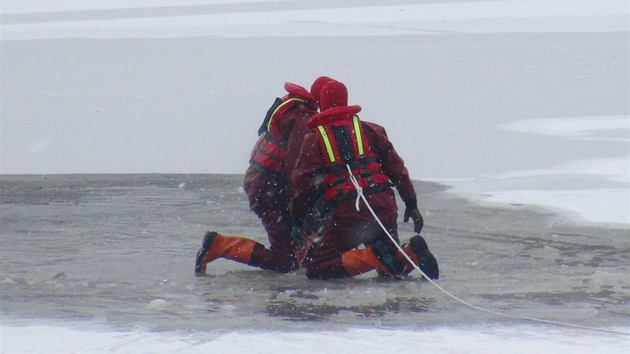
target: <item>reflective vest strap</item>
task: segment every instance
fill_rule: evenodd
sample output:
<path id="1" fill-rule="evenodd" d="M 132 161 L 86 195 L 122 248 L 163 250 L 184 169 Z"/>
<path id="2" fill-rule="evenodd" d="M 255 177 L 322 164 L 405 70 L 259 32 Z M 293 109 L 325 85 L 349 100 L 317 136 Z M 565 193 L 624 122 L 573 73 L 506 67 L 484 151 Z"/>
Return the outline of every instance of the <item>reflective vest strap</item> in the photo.
<path id="1" fill-rule="evenodd" d="M 257 167 L 259 169 L 267 169 L 276 172 L 281 172 L 284 168 L 284 161 L 286 157 L 286 143 L 276 139 L 268 133 L 264 133 L 258 141 L 255 148 L 252 153 L 250 160 L 250 165 Z"/>
<path id="2" fill-rule="evenodd" d="M 297 98 L 290 98 L 285 101 L 276 108 L 271 115 L 271 119 L 270 117 L 268 124 L 267 122 L 267 131 L 271 131 L 271 125 L 273 118 L 280 108 L 285 106 L 286 104 L 297 101 L 299 102 L 306 103 L 307 101 L 303 99 Z"/>
<path id="3" fill-rule="evenodd" d="M 329 162 L 333 165 L 337 163 L 336 155 L 336 151 L 332 144 L 328 135 L 328 130 L 322 125 L 317 126 L 323 147 L 328 157 Z M 360 125 L 360 121 L 356 114 L 353 118 L 354 142 L 353 140 L 352 144 L 356 150 L 359 159 L 365 155 L 365 150 L 363 140 L 362 131 Z M 350 161 L 346 161 L 346 163 L 353 163 Z M 334 144 L 337 144 L 336 139 Z"/>
<path id="4" fill-rule="evenodd" d="M 324 179 L 328 182 L 322 192 L 325 200 L 330 203 L 335 203 L 344 200 L 353 199 L 347 197 L 350 195 L 356 196 L 356 188 L 349 179 L 347 172 L 342 174 L 342 172 L 330 172 L 329 177 Z M 373 171 L 366 177 L 366 174 L 361 174 L 357 181 L 365 194 L 371 194 L 379 192 L 391 187 L 391 185 L 387 176 L 381 172 Z"/>
<path id="5" fill-rule="evenodd" d="M 323 126 L 321 126 L 321 125 L 317 127 L 320 133 L 323 142 L 324 142 L 327 154 L 331 163 L 335 163 L 336 160 L 334 154 L 330 141 L 326 132 L 326 131 Z"/>
<path id="6" fill-rule="evenodd" d="M 363 142 L 362 140 L 361 131 L 359 123 L 359 119 L 357 115 L 353 116 L 353 124 L 355 132 L 356 140 L 359 156 L 363 156 L 364 154 Z"/>
<path id="7" fill-rule="evenodd" d="M 284 150 L 288 149 L 287 148 L 287 143 L 281 140 L 276 138 L 271 134 L 265 134 L 263 138 L 263 141 L 267 144 L 271 143 L 272 144 L 277 146 Z"/>
<path id="8" fill-rule="evenodd" d="M 356 188 L 350 180 L 346 165 L 350 166 L 350 174 L 356 177 L 360 187 L 367 193 L 375 193 L 390 188 L 389 177 L 383 172 L 378 156 L 369 149 L 369 141 L 363 133 L 360 120 L 357 116 L 352 116 L 352 123 L 348 120 L 335 125 L 319 125 L 315 131 L 325 164 L 322 195 L 326 201 L 333 204 L 343 200 L 347 200 L 349 195 L 356 195 Z"/>

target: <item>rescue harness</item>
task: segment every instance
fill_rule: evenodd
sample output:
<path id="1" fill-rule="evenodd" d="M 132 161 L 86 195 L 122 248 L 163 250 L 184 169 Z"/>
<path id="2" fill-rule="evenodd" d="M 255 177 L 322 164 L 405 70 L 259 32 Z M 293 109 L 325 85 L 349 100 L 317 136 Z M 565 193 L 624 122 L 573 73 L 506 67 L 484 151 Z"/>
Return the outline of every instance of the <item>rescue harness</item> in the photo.
<path id="1" fill-rule="evenodd" d="M 389 179 L 382 170 L 382 166 L 377 155 L 371 149 L 368 141 L 361 127 L 360 120 L 356 114 L 351 117 L 330 121 L 325 124 L 318 125 L 313 129 L 320 147 L 325 164 L 322 196 L 328 203 L 333 205 L 341 201 L 357 198 L 357 190 L 351 180 L 351 174 L 355 178 L 358 184 L 363 190 L 363 194 L 374 194 L 391 187 Z"/>

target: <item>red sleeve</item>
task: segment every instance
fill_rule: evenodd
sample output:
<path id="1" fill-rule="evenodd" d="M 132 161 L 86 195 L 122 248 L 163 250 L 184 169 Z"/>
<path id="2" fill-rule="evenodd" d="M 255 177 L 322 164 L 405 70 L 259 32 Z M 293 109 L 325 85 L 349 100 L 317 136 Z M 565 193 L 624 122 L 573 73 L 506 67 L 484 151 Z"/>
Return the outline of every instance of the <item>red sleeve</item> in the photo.
<path id="1" fill-rule="evenodd" d="M 291 176 L 292 185 L 294 190 L 293 200 L 290 204 L 290 211 L 293 219 L 302 219 L 306 216 L 311 205 L 320 188 L 320 183 L 323 179 L 323 159 L 315 135 L 311 132 L 304 137 L 304 141 L 301 147 L 299 156 Z"/>
<path id="2" fill-rule="evenodd" d="M 363 122 L 368 139 L 370 143 L 370 148 L 379 155 L 384 172 L 395 185 L 402 199 L 406 202 L 416 198 L 416 194 L 407 169 L 402 158 L 401 158 L 388 138 L 385 129 L 381 126 L 373 123 Z"/>

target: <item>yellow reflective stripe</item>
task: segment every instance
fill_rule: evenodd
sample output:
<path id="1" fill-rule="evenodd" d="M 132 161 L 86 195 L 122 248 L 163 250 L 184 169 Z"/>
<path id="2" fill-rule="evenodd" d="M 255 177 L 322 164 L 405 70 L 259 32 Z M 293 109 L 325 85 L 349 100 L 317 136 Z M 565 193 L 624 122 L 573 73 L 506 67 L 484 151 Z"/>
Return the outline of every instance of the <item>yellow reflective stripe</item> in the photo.
<path id="1" fill-rule="evenodd" d="M 286 104 L 293 101 L 299 101 L 304 103 L 307 102 L 306 100 L 298 98 L 291 98 L 285 101 L 276 108 L 271 115 L 271 117 L 267 125 L 267 131 L 270 131 L 271 123 L 273 119 L 274 116 L 278 110 Z"/>
<path id="2" fill-rule="evenodd" d="M 358 116 L 354 115 L 356 116 L 353 116 L 353 122 L 355 133 L 357 143 L 358 147 L 358 152 L 360 156 L 364 156 L 364 152 L 362 138 L 360 129 Z"/>
<path id="3" fill-rule="evenodd" d="M 317 127 L 321 135 L 325 145 L 330 161 L 334 163 L 336 161 L 335 158 L 329 139 L 328 140 L 327 134 L 323 126 L 321 126 L 321 125 Z"/>

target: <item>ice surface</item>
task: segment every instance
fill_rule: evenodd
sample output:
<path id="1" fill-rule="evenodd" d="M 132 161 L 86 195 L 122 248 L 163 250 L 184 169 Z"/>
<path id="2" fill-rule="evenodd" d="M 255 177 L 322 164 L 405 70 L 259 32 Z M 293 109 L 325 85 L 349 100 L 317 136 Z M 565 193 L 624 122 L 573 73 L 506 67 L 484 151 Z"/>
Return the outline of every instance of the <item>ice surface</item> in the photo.
<path id="1" fill-rule="evenodd" d="M 351 352 L 356 338 L 367 336 L 370 331 L 385 337 L 376 344 L 403 348 L 411 336 L 445 352 L 485 347 L 490 353 L 529 340 L 534 347 L 556 341 L 558 350 L 578 346 L 599 347 L 606 338 L 612 339 L 604 348 L 621 349 L 627 336 L 571 327 L 549 326 L 542 322 L 527 328 L 529 322 L 478 311 L 458 303 L 412 273 L 410 278 L 394 282 L 378 278 L 371 272 L 355 278 L 335 281 L 310 281 L 302 271 L 282 276 L 220 259 L 210 264 L 206 278 L 193 276 L 194 255 L 206 230 L 213 229 L 227 234 L 244 235 L 264 244 L 268 242 L 257 218 L 250 211 L 241 186 L 243 175 L 87 175 L 2 176 L 2 246 L 0 250 L 0 276 L 2 347 L 7 352 L 39 352 L 40 346 L 78 351 L 129 352 L 141 345 L 156 351 L 223 349 L 243 342 L 243 348 L 256 352 L 255 342 L 268 342 L 270 348 L 293 340 L 313 343 L 315 350 L 330 345 Z M 499 208 L 478 205 L 446 192 L 444 186 L 426 182 L 415 182 L 426 216 L 423 234 L 440 263 L 440 286 L 473 305 L 519 317 L 532 317 L 579 326 L 627 332 L 630 254 L 627 229 L 577 226 L 556 215 L 523 207 Z M 401 223 L 399 230 L 403 241 L 412 236 L 412 225 Z M 358 329 L 367 331 L 365 335 L 354 334 Z M 42 341 L 23 341 L 39 337 Z"/>

